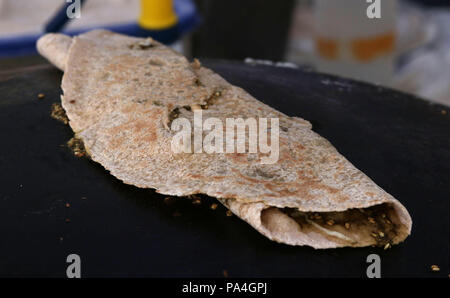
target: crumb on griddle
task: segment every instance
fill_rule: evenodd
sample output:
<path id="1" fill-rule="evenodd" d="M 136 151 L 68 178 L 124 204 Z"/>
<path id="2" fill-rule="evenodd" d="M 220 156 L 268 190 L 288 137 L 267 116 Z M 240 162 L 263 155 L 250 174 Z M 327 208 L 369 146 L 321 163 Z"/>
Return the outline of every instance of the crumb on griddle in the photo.
<path id="1" fill-rule="evenodd" d="M 59 103 L 53 103 L 51 107 L 51 117 L 67 125 L 69 122 L 69 120 L 67 116 L 65 111 Z"/>
<path id="2" fill-rule="evenodd" d="M 192 199 L 192 204 L 196 205 L 200 205 L 201 203 L 201 198 L 199 196 L 195 195 L 190 195 L 189 198 Z"/>
<path id="3" fill-rule="evenodd" d="M 71 207 L 70 206 L 70 203 L 66 203 L 65 206 L 67 208 Z"/>
<path id="4" fill-rule="evenodd" d="M 226 212 L 226 216 L 230 217 L 234 214 L 229 210 L 227 210 Z"/>
<path id="5" fill-rule="evenodd" d="M 166 205 L 172 205 L 174 201 L 172 197 L 165 197 L 164 200 L 163 200 Z"/>
<path id="6" fill-rule="evenodd" d="M 213 203 L 214 204 L 211 204 L 210 208 L 213 210 L 217 210 L 215 209 L 219 206 L 218 205 L 217 203 Z"/>
<path id="7" fill-rule="evenodd" d="M 188 195 L 187 198 L 192 200 L 192 204 L 196 205 L 200 205 L 201 203 L 201 197 L 197 195 L 193 194 L 194 195 Z"/>
<path id="8" fill-rule="evenodd" d="M 45 98 L 45 94 L 44 93 L 40 93 L 37 95 L 38 99 L 42 99 Z"/>
<path id="9" fill-rule="evenodd" d="M 448 114 L 447 113 L 447 111 L 445 110 L 441 110 L 441 114 L 444 115 Z"/>
<path id="10" fill-rule="evenodd" d="M 431 270 L 434 272 L 439 272 L 440 271 L 440 267 L 437 265 L 431 265 Z"/>
<path id="11" fill-rule="evenodd" d="M 82 157 L 87 155 L 84 145 L 82 140 L 76 137 L 72 137 L 67 143 L 67 146 L 72 150 L 73 154 L 77 157 Z"/>
<path id="12" fill-rule="evenodd" d="M 228 276 L 228 272 L 225 268 L 223 271 L 223 276 L 227 278 Z"/>

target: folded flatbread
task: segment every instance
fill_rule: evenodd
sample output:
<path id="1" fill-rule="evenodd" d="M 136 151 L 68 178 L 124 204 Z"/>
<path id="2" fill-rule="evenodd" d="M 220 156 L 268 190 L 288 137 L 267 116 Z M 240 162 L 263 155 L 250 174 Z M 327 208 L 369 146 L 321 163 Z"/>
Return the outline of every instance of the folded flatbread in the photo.
<path id="1" fill-rule="evenodd" d="M 216 198 L 234 213 L 271 240 L 292 245 L 307 245 L 315 248 L 358 247 L 374 245 L 388 247 L 403 241 L 410 234 L 412 221 L 405 207 L 344 158 L 329 142 L 311 130 L 311 123 L 300 118 L 287 116 L 260 102 L 242 89 L 232 85 L 212 71 L 201 66 L 198 61 L 191 63 L 180 54 L 154 40 L 131 37 L 102 30 L 95 30 L 73 38 L 59 34 L 48 34 L 39 39 L 37 46 L 39 52 L 63 72 L 61 100 L 76 136 L 82 140 L 91 159 L 101 164 L 114 176 L 128 184 L 143 188 L 152 188 L 162 194 L 177 196 L 204 194 Z M 262 153 L 174 153 L 171 149 L 171 140 L 175 133 L 171 128 L 171 122 L 178 117 L 192 119 L 195 107 L 203 109 L 203 118 L 214 117 L 224 120 L 228 118 L 279 118 L 279 160 L 273 164 L 261 164 Z"/>

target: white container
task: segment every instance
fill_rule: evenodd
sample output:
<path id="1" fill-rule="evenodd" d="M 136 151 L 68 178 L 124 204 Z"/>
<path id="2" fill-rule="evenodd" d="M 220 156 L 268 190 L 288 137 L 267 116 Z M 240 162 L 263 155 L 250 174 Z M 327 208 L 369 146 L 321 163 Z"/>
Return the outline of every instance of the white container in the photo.
<path id="1" fill-rule="evenodd" d="M 368 8 L 373 4 L 364 0 L 315 0 L 314 7 L 314 37 L 316 57 L 316 66 L 319 71 L 390 86 L 392 80 L 394 64 L 395 40 L 395 16 L 396 0 L 381 0 L 380 11 L 381 18 L 368 18 Z"/>

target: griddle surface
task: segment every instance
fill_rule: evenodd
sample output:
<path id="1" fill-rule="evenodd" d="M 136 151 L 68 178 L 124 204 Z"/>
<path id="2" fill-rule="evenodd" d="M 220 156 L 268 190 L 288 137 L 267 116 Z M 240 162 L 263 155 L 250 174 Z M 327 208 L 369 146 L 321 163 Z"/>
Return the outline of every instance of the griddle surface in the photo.
<path id="1" fill-rule="evenodd" d="M 232 83 L 242 87 L 257 98 L 291 116 L 300 116 L 312 122 L 314 130 L 326 138 L 355 165 L 405 205 L 413 218 L 413 232 L 406 242 L 386 251 L 379 248 L 316 250 L 306 247 L 293 247 L 269 241 L 237 217 L 227 217 L 223 206 L 213 211 L 208 207 L 214 200 L 195 206 L 188 200 L 178 199 L 171 207 L 165 204 L 162 196 L 152 191 L 125 185 L 108 173 L 102 166 L 84 158 L 76 158 L 64 144 L 73 136 L 72 129 L 49 117 L 51 103 L 59 101 L 62 73 L 47 64 L 0 77 L 0 184 L 0 276 L 38 276 L 65 277 L 67 254 L 76 253 L 82 257 L 82 277 L 221 277 L 225 268 L 231 277 L 365 277 L 367 256 L 374 252 L 381 256 L 383 277 L 449 276 L 449 264 L 450 134 L 450 111 L 445 115 L 440 112 L 448 109 L 405 94 L 375 86 L 299 70 L 209 60 L 207 64 Z M 436 274 L 430 271 L 431 264 L 438 264 L 442 270 Z M 37 93 L 45 93 L 45 99 L 37 99 Z M 174 218 L 174 212 L 182 215 Z"/>

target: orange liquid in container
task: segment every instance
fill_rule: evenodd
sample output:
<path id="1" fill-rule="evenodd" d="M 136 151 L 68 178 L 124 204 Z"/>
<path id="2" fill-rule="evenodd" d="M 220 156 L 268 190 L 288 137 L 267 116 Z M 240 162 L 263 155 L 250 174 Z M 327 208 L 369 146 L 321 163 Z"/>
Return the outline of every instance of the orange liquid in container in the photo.
<path id="1" fill-rule="evenodd" d="M 373 4 L 360 0 L 341 0 L 337 1 L 321 0 L 316 0 L 314 10 L 314 21 L 315 31 L 314 36 L 316 56 L 316 67 L 320 71 L 385 85 L 391 84 L 395 54 L 395 11 L 396 5 L 395 0 L 381 1 L 380 8 L 380 18 L 369 18 L 367 13 L 369 6 Z"/>

